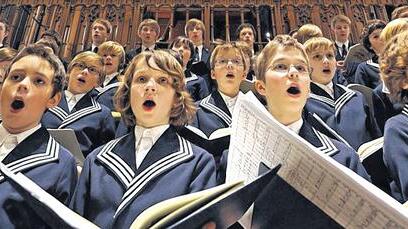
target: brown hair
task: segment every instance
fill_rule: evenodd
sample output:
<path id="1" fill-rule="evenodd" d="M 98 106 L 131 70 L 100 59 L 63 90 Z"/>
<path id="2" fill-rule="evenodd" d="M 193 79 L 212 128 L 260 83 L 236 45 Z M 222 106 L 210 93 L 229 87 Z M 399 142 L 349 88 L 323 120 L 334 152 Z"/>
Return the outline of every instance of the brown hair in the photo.
<path id="1" fill-rule="evenodd" d="M 93 28 L 96 23 L 99 23 L 103 25 L 106 29 L 108 34 L 110 34 L 112 30 L 112 26 L 111 24 L 108 20 L 100 18 L 98 18 L 92 23 L 91 28 Z"/>
<path id="2" fill-rule="evenodd" d="M 380 74 L 386 86 L 390 92 L 390 97 L 392 101 L 404 103 L 408 103 L 408 97 L 407 90 L 402 87 L 408 84 L 408 72 L 407 68 L 408 64 L 408 30 L 393 37 L 387 44 L 384 51 L 381 55 L 379 63 L 380 67 Z"/>
<path id="3" fill-rule="evenodd" d="M 5 47 L 0 49 L 0 62 L 5 61 L 11 61 L 17 54 L 18 53 L 17 50 L 14 49 L 9 47 Z"/>
<path id="4" fill-rule="evenodd" d="M 321 30 L 317 25 L 311 24 L 305 24 L 298 29 L 297 33 L 296 33 L 292 36 L 299 41 L 298 42 L 302 43 L 302 44 L 304 43 L 311 38 L 316 37 L 323 37 L 323 34 Z"/>
<path id="5" fill-rule="evenodd" d="M 99 80 L 98 84 L 100 85 L 104 82 L 105 76 L 104 66 L 103 62 L 103 58 L 97 54 L 91 51 L 86 51 L 80 53 L 74 57 L 72 61 L 69 63 L 67 73 L 68 73 L 67 80 L 69 80 L 69 75 L 71 72 L 73 68 L 76 63 L 84 63 L 86 64 L 93 63 L 98 66 L 97 67 L 99 70 Z"/>
<path id="6" fill-rule="evenodd" d="M 192 30 L 197 26 L 202 30 L 202 34 L 204 39 L 205 35 L 206 32 L 204 23 L 200 20 L 195 18 L 188 20 L 185 26 L 185 35 L 188 36 L 188 31 Z"/>
<path id="7" fill-rule="evenodd" d="M 149 65 L 149 60 L 152 59 L 157 64 L 158 68 L 157 70 L 162 71 L 170 75 L 172 79 L 172 86 L 175 90 L 174 104 L 170 112 L 170 117 L 169 124 L 176 126 L 181 126 L 191 122 L 195 114 L 195 106 L 188 92 L 186 91 L 184 78 L 184 72 L 180 64 L 172 55 L 165 51 L 159 50 L 155 50 L 152 52 L 143 52 L 134 57 L 124 75 L 124 82 L 117 91 L 114 98 L 115 107 L 121 114 L 126 125 L 133 126 L 136 124 L 136 118 L 132 110 L 130 100 L 131 102 L 131 87 L 137 64 L 142 62 L 150 68 L 156 69 Z"/>
<path id="8" fill-rule="evenodd" d="M 343 15 L 336 15 L 331 21 L 331 28 L 334 29 L 336 24 L 340 22 L 347 23 L 345 24 L 351 25 L 351 21 L 347 16 Z"/>
<path id="9" fill-rule="evenodd" d="M 5 26 L 5 31 L 8 32 L 9 32 L 9 25 L 6 19 L 2 17 L 0 17 L 0 23 L 3 23 Z"/>
<path id="10" fill-rule="evenodd" d="M 401 15 L 407 12 L 408 12 L 408 5 L 403 5 L 405 6 L 401 6 L 394 9 L 391 16 L 391 20 L 393 20 L 399 18 L 400 18 Z"/>
<path id="11" fill-rule="evenodd" d="M 144 20 L 140 23 L 140 24 L 138 28 L 138 34 L 140 34 L 144 26 L 146 26 L 153 27 L 153 28 L 156 32 L 158 38 L 160 35 L 160 27 L 157 21 L 153 19 L 146 19 Z"/>
<path id="12" fill-rule="evenodd" d="M 300 44 L 297 40 L 293 38 L 288 35 L 277 35 L 273 40 L 268 43 L 258 56 L 256 60 L 255 74 L 258 80 L 265 81 L 265 74 L 270 65 L 272 60 L 276 54 L 278 48 L 282 47 L 283 48 L 293 48 L 299 50 L 302 54 L 305 59 L 308 66 L 310 66 L 308 56 L 302 44 Z"/>

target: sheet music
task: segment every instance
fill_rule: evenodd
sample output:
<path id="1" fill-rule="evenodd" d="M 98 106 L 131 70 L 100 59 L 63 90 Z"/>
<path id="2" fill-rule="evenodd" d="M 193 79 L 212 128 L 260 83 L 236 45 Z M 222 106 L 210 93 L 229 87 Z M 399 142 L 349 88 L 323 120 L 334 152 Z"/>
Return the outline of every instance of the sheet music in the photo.
<path id="1" fill-rule="evenodd" d="M 256 177 L 260 160 L 270 167 L 274 167 L 281 162 L 282 166 L 278 174 L 289 184 L 340 224 L 348 228 L 405 228 L 408 224 L 408 215 L 400 203 L 352 171 L 336 162 L 300 137 L 279 123 L 261 106 L 255 103 L 251 96 L 245 95 L 239 97 L 233 115 L 232 131 L 227 170 L 227 182 L 244 178 L 247 183 Z"/>

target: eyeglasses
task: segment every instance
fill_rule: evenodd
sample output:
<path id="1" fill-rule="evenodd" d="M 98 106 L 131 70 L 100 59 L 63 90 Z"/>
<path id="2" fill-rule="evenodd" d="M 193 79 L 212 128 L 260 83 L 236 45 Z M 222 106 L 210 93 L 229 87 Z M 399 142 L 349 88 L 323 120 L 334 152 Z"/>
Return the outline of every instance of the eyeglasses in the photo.
<path id="1" fill-rule="evenodd" d="M 322 61 L 324 58 L 325 56 L 327 60 L 335 60 L 335 55 L 331 53 L 326 54 L 322 54 L 318 53 L 317 54 L 313 54 L 312 57 L 313 60 Z"/>
<path id="2" fill-rule="evenodd" d="M 269 67 L 270 70 L 281 73 L 288 73 L 290 70 L 292 66 L 301 74 L 307 74 L 309 73 L 309 69 L 307 65 L 303 64 L 290 64 L 276 63 Z"/>
<path id="3" fill-rule="evenodd" d="M 243 61 L 239 59 L 217 59 L 215 62 L 215 64 L 221 66 L 226 66 L 230 61 L 232 65 L 243 66 Z"/>
<path id="4" fill-rule="evenodd" d="M 96 67 L 85 65 L 87 64 L 81 63 L 76 63 L 72 65 L 74 66 L 72 67 L 76 67 L 82 71 L 86 69 L 88 69 L 88 72 L 92 74 L 99 74 L 99 72 Z"/>

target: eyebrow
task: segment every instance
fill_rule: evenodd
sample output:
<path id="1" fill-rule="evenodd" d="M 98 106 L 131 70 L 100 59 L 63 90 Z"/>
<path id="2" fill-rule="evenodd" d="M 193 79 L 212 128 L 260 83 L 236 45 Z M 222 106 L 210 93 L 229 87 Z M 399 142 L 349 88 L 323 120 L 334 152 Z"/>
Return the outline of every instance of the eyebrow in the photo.
<path id="1" fill-rule="evenodd" d="M 273 63 L 281 61 L 285 61 L 290 59 L 288 58 L 280 58 L 275 60 L 274 59 Z M 301 59 L 294 59 L 299 61 L 306 65 L 308 64 L 303 60 Z"/>
<path id="2" fill-rule="evenodd" d="M 26 71 L 23 69 L 17 69 L 10 71 L 8 75 L 12 74 L 10 73 L 16 73 L 14 72 L 21 73 L 25 73 L 26 75 Z M 39 76 L 43 78 L 47 78 L 47 79 L 49 78 L 45 75 L 39 72 L 35 72 L 35 76 Z"/>

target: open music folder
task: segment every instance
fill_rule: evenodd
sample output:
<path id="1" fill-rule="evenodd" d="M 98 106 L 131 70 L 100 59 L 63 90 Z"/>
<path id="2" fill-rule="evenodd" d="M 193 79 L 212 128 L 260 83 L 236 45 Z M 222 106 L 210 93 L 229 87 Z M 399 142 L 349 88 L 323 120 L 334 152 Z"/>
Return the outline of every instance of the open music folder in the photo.
<path id="1" fill-rule="evenodd" d="M 254 99 L 254 95 L 247 94 L 239 97 L 234 109 L 231 139 L 228 157 L 227 175 L 226 180 L 230 182 L 240 179 L 250 182 L 257 176 L 257 167 L 261 161 L 271 168 L 279 164 L 283 165 L 278 173 L 279 177 L 341 226 L 349 228 L 357 228 L 363 224 L 366 228 L 406 228 L 408 224 L 408 214 L 401 204 L 369 182 L 323 153 L 306 141 L 275 120 L 263 106 Z M 286 204 L 291 204 L 289 200 Z"/>

